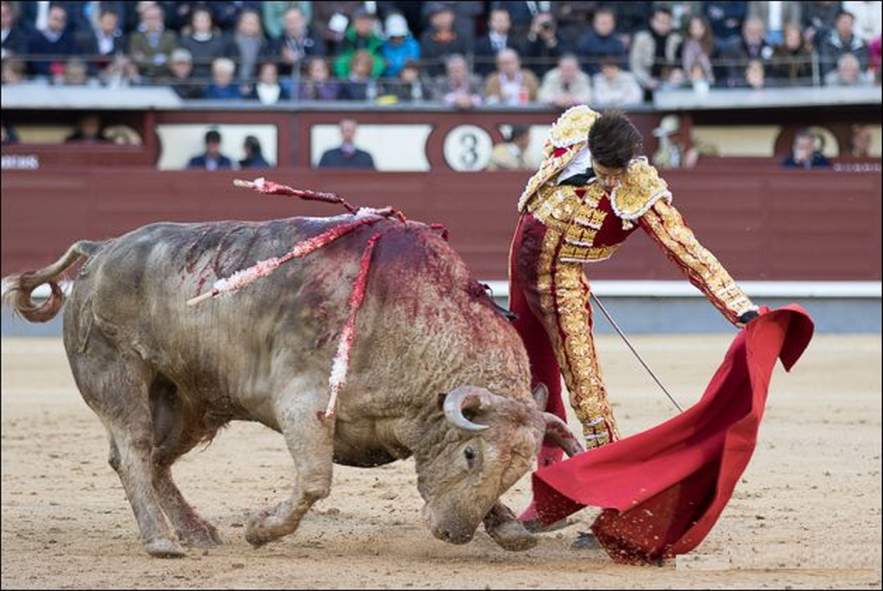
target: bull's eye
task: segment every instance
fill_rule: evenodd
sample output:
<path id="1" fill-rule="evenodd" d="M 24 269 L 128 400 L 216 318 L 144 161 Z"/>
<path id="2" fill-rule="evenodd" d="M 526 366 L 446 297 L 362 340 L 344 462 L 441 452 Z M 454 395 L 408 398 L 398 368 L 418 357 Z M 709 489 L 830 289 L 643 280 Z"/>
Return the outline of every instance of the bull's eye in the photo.
<path id="1" fill-rule="evenodd" d="M 471 468 L 476 457 L 476 453 L 474 449 L 470 447 L 466 447 L 464 450 L 464 456 Z"/>

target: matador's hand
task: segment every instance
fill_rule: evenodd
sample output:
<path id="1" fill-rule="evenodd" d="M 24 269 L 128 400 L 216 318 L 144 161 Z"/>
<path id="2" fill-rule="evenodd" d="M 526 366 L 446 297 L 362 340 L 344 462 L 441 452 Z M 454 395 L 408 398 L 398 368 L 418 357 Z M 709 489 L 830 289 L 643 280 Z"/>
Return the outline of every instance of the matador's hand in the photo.
<path id="1" fill-rule="evenodd" d="M 739 316 L 737 326 L 741 328 L 748 324 L 750 321 L 759 316 L 759 312 L 754 309 L 745 312 Z"/>

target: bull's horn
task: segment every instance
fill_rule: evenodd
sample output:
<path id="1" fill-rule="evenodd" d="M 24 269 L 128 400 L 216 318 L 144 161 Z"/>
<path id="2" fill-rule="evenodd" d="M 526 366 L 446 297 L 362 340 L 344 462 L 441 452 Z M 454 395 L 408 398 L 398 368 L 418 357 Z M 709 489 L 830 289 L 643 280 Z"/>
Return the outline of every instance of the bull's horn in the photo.
<path id="1" fill-rule="evenodd" d="M 547 408 L 549 392 L 547 387 L 544 383 L 540 382 L 532 389 L 532 395 L 540 411 L 543 411 Z"/>
<path id="2" fill-rule="evenodd" d="M 464 387 L 458 387 L 447 394 L 444 401 L 443 408 L 444 414 L 446 418 L 450 423 L 459 428 L 470 431 L 481 431 L 486 429 L 490 426 L 475 423 L 466 418 L 463 413 L 464 409 L 477 409 L 484 403 L 489 402 L 489 393 L 478 388 Z"/>
<path id="3" fill-rule="evenodd" d="M 582 445 L 569 429 L 564 421 L 555 415 L 544 411 L 543 415 L 546 425 L 545 440 L 559 447 L 564 450 L 568 457 L 572 457 L 585 451 Z"/>

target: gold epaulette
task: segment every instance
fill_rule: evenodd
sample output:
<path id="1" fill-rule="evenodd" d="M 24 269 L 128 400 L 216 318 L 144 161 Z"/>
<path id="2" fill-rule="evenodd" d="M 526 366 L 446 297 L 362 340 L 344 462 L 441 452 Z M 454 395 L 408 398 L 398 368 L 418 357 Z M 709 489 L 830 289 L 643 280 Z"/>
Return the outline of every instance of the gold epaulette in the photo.
<path id="1" fill-rule="evenodd" d="M 633 160 L 630 164 L 622 181 L 611 193 L 611 205 L 614 212 L 623 222 L 623 228 L 628 229 L 634 226 L 634 221 L 644 215 L 658 199 L 664 198 L 671 203 L 672 196 L 665 181 L 658 174 L 657 170 L 647 162 L 645 156 Z"/>
<path id="2" fill-rule="evenodd" d="M 564 169 L 587 144 L 588 133 L 599 114 L 583 104 L 569 109 L 563 113 L 553 125 L 545 142 L 543 151 L 544 159 L 539 169 L 529 180 L 518 201 L 517 207 L 518 211 L 524 211 L 528 201 L 540 187 Z M 553 153 L 557 150 L 566 150 L 557 156 Z"/>

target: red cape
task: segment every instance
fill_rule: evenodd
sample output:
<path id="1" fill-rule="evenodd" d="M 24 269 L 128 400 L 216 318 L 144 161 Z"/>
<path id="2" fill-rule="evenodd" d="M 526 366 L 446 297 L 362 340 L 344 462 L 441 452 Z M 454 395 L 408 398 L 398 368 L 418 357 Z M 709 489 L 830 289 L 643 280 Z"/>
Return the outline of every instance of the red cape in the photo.
<path id="1" fill-rule="evenodd" d="M 540 520 L 547 525 L 590 505 L 604 508 L 591 529 L 614 561 L 632 563 L 653 562 L 691 551 L 706 537 L 727 503 L 754 450 L 758 428 L 764 411 L 770 378 L 778 357 L 788 371 L 805 350 L 813 334 L 813 321 L 802 307 L 792 304 L 773 311 L 765 310 L 737 335 L 700 401 L 683 413 L 651 429 L 538 470 L 533 476 L 534 503 Z"/>

